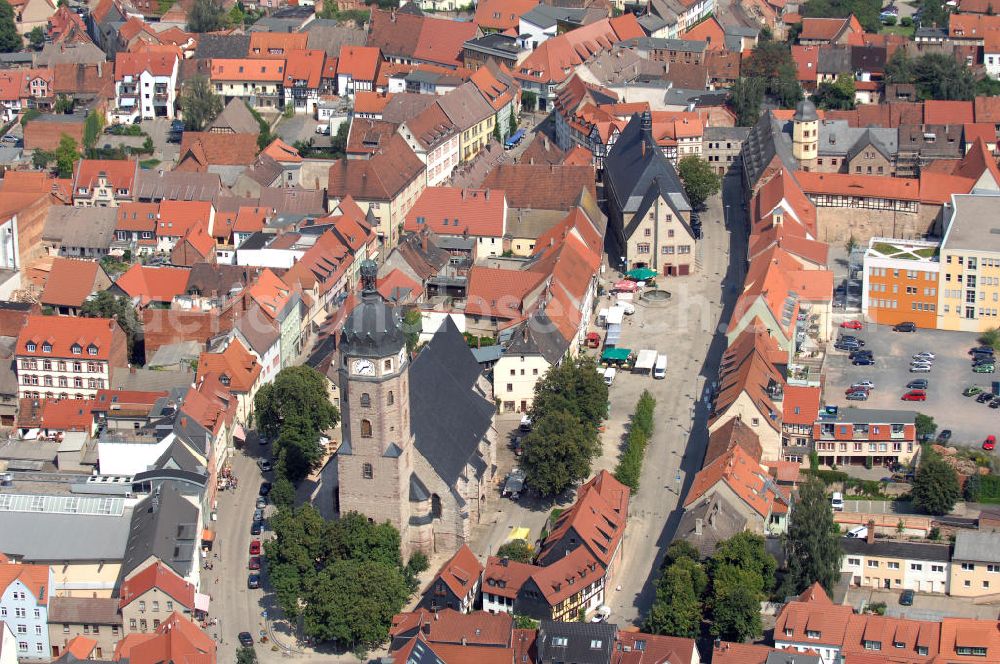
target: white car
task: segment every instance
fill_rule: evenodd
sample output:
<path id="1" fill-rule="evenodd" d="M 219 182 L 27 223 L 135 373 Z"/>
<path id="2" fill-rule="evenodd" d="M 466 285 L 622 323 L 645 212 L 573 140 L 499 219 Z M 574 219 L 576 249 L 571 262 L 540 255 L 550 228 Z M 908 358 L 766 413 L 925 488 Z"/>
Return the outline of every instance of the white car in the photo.
<path id="1" fill-rule="evenodd" d="M 316 133 L 322 135 L 330 135 L 330 128 L 329 124 L 318 124 L 316 128 Z"/>
<path id="2" fill-rule="evenodd" d="M 875 384 L 869 380 L 865 380 L 863 381 L 856 382 L 851 385 L 852 388 L 863 388 L 871 390 L 875 388 Z"/>
<path id="3" fill-rule="evenodd" d="M 918 361 L 932 362 L 936 357 L 933 352 L 923 352 L 917 353 L 912 356 L 913 360 Z"/>
<path id="4" fill-rule="evenodd" d="M 619 301 L 617 306 L 623 309 L 623 313 L 626 315 L 633 315 L 635 312 L 635 306 L 631 303 Z"/>

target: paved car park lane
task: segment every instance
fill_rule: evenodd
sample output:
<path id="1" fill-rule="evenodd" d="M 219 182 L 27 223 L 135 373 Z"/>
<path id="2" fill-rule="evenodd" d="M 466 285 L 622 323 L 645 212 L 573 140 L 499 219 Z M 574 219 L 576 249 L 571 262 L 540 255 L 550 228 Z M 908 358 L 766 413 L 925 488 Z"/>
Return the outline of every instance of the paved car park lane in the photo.
<path id="1" fill-rule="evenodd" d="M 971 360 L 967 350 L 977 345 L 977 334 L 919 329 L 913 333 L 894 332 L 891 326 L 866 324 L 862 331 L 838 329 L 835 336 L 849 334 L 865 340 L 865 350 L 873 350 L 875 366 L 853 366 L 846 353 L 829 346 L 824 396 L 827 404 L 872 409 L 911 409 L 934 418 L 939 430 L 949 429 L 953 430 L 952 443 L 978 445 L 989 433 L 1000 434 L 1000 409 L 993 409 L 962 396 L 962 391 L 972 384 L 988 390 L 993 380 L 1000 380 L 1000 374 L 976 374 L 971 371 Z M 926 402 L 908 402 L 901 399 L 909 381 L 923 377 L 928 380 Z M 846 401 L 845 390 L 852 384 L 864 380 L 871 380 L 876 384 L 867 401 Z M 925 350 L 936 354 L 931 373 L 910 373 L 909 368 L 912 355 Z"/>

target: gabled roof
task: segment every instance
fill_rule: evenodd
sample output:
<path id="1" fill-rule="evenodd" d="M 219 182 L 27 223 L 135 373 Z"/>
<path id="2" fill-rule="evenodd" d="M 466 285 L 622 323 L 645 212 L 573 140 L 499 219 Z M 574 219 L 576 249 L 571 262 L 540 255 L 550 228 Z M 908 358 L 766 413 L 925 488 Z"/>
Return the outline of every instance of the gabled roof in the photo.
<path id="1" fill-rule="evenodd" d="M 109 359 L 115 336 L 123 334 L 117 322 L 113 319 L 66 317 L 31 315 L 27 320 L 18 337 L 15 354 L 34 357 L 70 357 L 75 355 L 72 351 L 73 346 L 78 345 L 81 349 L 81 353 L 75 353 L 84 358 L 99 360 Z M 92 355 L 88 352 L 92 345 L 97 353 Z M 51 345 L 51 352 L 45 352 L 45 345 Z M 28 349 L 28 344 L 34 345 L 33 351 Z"/>
<path id="2" fill-rule="evenodd" d="M 123 582 L 119 596 L 119 607 L 123 608 L 147 592 L 155 588 L 168 595 L 177 603 L 187 609 L 193 611 L 196 588 L 163 563 L 158 561 L 152 563 Z"/>
<path id="3" fill-rule="evenodd" d="M 357 201 L 388 201 L 394 199 L 407 185 L 424 172 L 425 166 L 402 137 L 397 134 L 392 137 L 384 150 L 367 160 L 337 160 L 330 166 L 328 191 L 330 196 L 340 198 L 350 195 Z"/>
<path id="4" fill-rule="evenodd" d="M 326 56 L 323 50 L 313 50 L 297 49 L 286 53 L 284 88 L 290 88 L 300 86 L 314 90 L 319 88 Z M 268 34 L 266 33 L 251 33 L 255 34 Z"/>
<path id="5" fill-rule="evenodd" d="M 439 581 L 445 584 L 457 598 L 464 599 L 478 584 L 483 570 L 483 566 L 467 544 L 463 544 L 450 560 L 446 562 L 431 581 L 426 592 L 432 592 L 434 587 Z"/>
<path id="6" fill-rule="evenodd" d="M 519 164 L 502 164 L 490 170 L 483 183 L 482 188 L 504 190 L 509 208 L 530 208 L 538 210 L 571 210 L 576 204 L 583 189 L 596 199 L 596 188 L 593 168 L 588 166 L 577 166 L 517 163 Z"/>
<path id="7" fill-rule="evenodd" d="M 762 455 L 762 448 L 757 434 L 739 418 L 731 418 L 727 422 L 710 434 L 702 466 L 708 465 L 723 454 L 735 446 L 741 446 L 752 458 L 761 459 Z"/>
<path id="8" fill-rule="evenodd" d="M 40 301 L 43 305 L 80 307 L 93 291 L 98 272 L 101 268 L 97 262 L 71 259 L 56 257 L 53 261 Z"/>
<path id="9" fill-rule="evenodd" d="M 847 31 L 851 30 L 856 33 L 861 33 L 863 30 L 855 17 L 851 15 L 846 18 L 825 18 L 803 17 L 802 22 L 802 29 L 799 35 L 799 41 L 806 40 L 831 42 L 838 38 Z"/>
<path id="10" fill-rule="evenodd" d="M 175 72 L 179 58 L 176 47 L 163 47 L 153 50 L 145 50 L 137 52 L 120 52 L 116 54 L 115 67 L 115 80 L 120 81 L 127 77 L 137 77 L 145 72 L 155 77 L 169 77 Z"/>
<path id="11" fill-rule="evenodd" d="M 575 503 L 557 518 L 538 555 L 538 562 L 543 565 L 551 565 L 558 560 L 565 545 L 562 538 L 571 537 L 606 567 L 610 565 L 624 534 L 630 493 L 629 489 L 606 471 L 602 470 L 579 489 Z"/>
<path id="12" fill-rule="evenodd" d="M 257 155 L 257 133 L 224 133 L 202 132 L 183 132 L 178 167 L 184 166 L 184 159 L 193 158 L 195 170 L 204 170 L 211 165 L 236 165 L 247 166 L 253 163 Z"/>
<path id="13" fill-rule="evenodd" d="M 476 35 L 477 25 L 473 22 L 443 19 L 398 11 L 385 11 L 373 9 L 371 13 L 368 46 L 378 47 L 387 58 L 399 58 L 440 64 L 452 67 L 459 66 L 464 43 Z"/>
<path id="14" fill-rule="evenodd" d="M 271 318 L 277 320 L 281 318 L 291 300 L 291 290 L 276 274 L 269 269 L 264 269 L 258 277 L 257 281 L 246 290 L 245 294 L 255 302 Z"/>
<path id="15" fill-rule="evenodd" d="M 303 50 L 307 48 L 308 35 L 304 33 L 267 32 L 259 31 L 253 31 L 250 35 L 247 57 L 251 58 L 260 57 L 275 57 L 285 55 L 294 50 Z"/>
<path id="16" fill-rule="evenodd" d="M 783 513 L 788 511 L 789 499 L 762 469 L 758 461 L 754 459 L 740 446 L 734 446 L 696 474 L 690 490 L 684 502 L 685 507 L 692 504 L 719 484 L 724 483 L 754 511 L 762 518 L 766 519 L 773 513 Z"/>
<path id="17" fill-rule="evenodd" d="M 713 423 L 727 419 L 726 410 L 744 393 L 750 398 L 759 412 L 762 420 L 774 430 L 780 431 L 781 411 L 768 392 L 769 385 L 781 391 L 785 384 L 784 378 L 770 359 L 771 351 L 776 348 L 776 342 L 764 331 L 751 327 L 747 328 L 736 337 L 724 354 L 719 373 L 719 389 L 713 409 Z"/>
<path id="18" fill-rule="evenodd" d="M 463 613 L 453 609 L 444 609 L 434 612 L 423 609 L 418 609 L 412 612 L 396 614 L 393 618 L 389 632 L 392 640 L 390 650 L 397 650 L 404 640 L 412 638 L 420 634 L 428 643 L 476 646 L 510 647 L 513 629 L 513 617 L 509 614 L 503 613 L 495 614 L 482 611 Z M 467 551 L 472 555 L 468 547 L 463 545 L 459 552 Z M 463 593 L 458 593 L 458 597 L 463 597 Z"/>
<path id="19" fill-rule="evenodd" d="M 924 100 L 924 124 L 940 124 L 944 125 L 974 123 L 974 107 L 972 101 L 956 101 Z"/>
<path id="20" fill-rule="evenodd" d="M 145 266 L 137 262 L 116 280 L 115 285 L 131 298 L 138 299 L 140 305 L 144 306 L 152 302 L 163 303 L 171 303 L 174 297 L 185 293 L 189 272 L 187 268 Z"/>
<path id="21" fill-rule="evenodd" d="M 520 20 L 520 16 L 538 5 L 537 0 L 483 0 L 477 5 L 473 21 L 480 27 L 491 30 L 502 31 L 512 28 L 518 29 Z"/>
<path id="22" fill-rule="evenodd" d="M 489 190 L 463 189 L 455 187 L 427 187 L 421 194 L 405 218 L 404 231 L 416 232 L 426 225 L 434 232 L 441 235 L 457 235 L 500 238 L 504 235 L 507 207 L 503 190 Z"/>
<path id="23" fill-rule="evenodd" d="M 211 373 L 219 376 L 222 383 L 234 391 L 248 393 L 252 390 L 261 372 L 261 367 L 257 362 L 254 356 L 237 340 L 233 340 L 222 353 L 202 353 L 199 359 L 196 380 L 201 380 Z"/>
<path id="24" fill-rule="evenodd" d="M 254 60 L 243 58 L 226 59 L 222 58 L 212 58 L 211 63 L 210 77 L 213 82 L 234 81 L 247 82 L 281 83 L 284 79 L 284 60 L 274 60 L 266 59 Z M 268 34 L 255 32 L 251 34 Z"/>
<path id="25" fill-rule="evenodd" d="M 365 81 L 372 81 L 376 79 L 381 60 L 381 53 L 379 48 L 371 46 L 361 46 L 345 45 L 341 47 L 337 64 L 337 75 L 350 75 L 354 80 Z"/>
<path id="26" fill-rule="evenodd" d="M 133 187 L 138 169 L 138 160 L 102 160 L 82 159 L 76 162 L 73 179 L 73 191 L 75 196 L 79 188 L 93 189 L 97 184 L 99 176 L 106 176 L 114 189 L 131 192 Z"/>
<path id="27" fill-rule="evenodd" d="M 554 84 L 566 80 L 576 67 L 602 51 L 610 50 L 614 44 L 624 40 L 646 36 L 634 14 L 625 14 L 616 18 L 597 21 L 547 39 L 530 53 L 518 66 L 515 75 L 518 79 L 535 83 Z"/>
<path id="28" fill-rule="evenodd" d="M 21 582 L 33 596 L 34 601 L 41 606 L 47 605 L 52 594 L 53 588 L 49 587 L 49 567 L 45 565 L 28 564 L 17 562 L 11 562 L 4 557 L 0 564 L 0 590 L 4 595 L 13 582 Z"/>
<path id="29" fill-rule="evenodd" d="M 216 660 L 216 643 L 210 636 L 199 629 L 196 624 L 178 612 L 175 612 L 156 629 L 155 633 L 130 633 L 115 646 L 114 660 L 131 664 L 161 664 L 169 662 L 173 664 L 213 664 Z"/>
<path id="30" fill-rule="evenodd" d="M 524 299 L 545 280 L 545 275 L 526 270 L 517 270 L 474 265 L 469 271 L 465 315 L 487 316 L 508 321 L 518 321 L 526 316 Z"/>

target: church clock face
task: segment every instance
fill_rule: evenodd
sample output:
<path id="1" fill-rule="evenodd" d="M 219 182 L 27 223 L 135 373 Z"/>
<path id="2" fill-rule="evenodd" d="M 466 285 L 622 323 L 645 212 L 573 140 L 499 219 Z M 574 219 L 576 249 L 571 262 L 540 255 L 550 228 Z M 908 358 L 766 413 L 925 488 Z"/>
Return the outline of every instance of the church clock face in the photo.
<path id="1" fill-rule="evenodd" d="M 403 364 L 406 356 L 406 352 L 405 348 L 399 351 L 398 360 L 398 364 L 401 368 Z"/>
<path id="2" fill-rule="evenodd" d="M 366 376 L 375 376 L 375 367 L 374 363 L 368 360 L 358 359 L 353 362 L 353 373 L 357 375 Z"/>

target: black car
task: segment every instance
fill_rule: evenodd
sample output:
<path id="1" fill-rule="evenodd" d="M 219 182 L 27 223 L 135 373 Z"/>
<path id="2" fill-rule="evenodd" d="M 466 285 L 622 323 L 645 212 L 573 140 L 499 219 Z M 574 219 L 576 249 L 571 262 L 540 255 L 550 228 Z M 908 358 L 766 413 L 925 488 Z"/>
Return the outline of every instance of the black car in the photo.
<path id="1" fill-rule="evenodd" d="M 969 354 L 972 355 L 978 353 L 984 353 L 988 354 L 993 355 L 995 351 L 991 346 L 979 346 L 969 350 Z"/>
<path id="2" fill-rule="evenodd" d="M 977 403 L 986 403 L 990 401 L 994 398 L 994 394 L 987 392 L 979 394 L 976 398 Z"/>
<path id="3" fill-rule="evenodd" d="M 865 344 L 864 340 L 858 337 L 851 335 L 841 335 L 838 340 L 838 342 L 856 343 L 863 347 Z"/>
<path id="4" fill-rule="evenodd" d="M 914 590 L 905 590 L 901 593 L 899 603 L 903 606 L 912 606 L 914 599 Z"/>
<path id="5" fill-rule="evenodd" d="M 849 352 L 849 359 L 855 359 L 859 357 L 873 357 L 873 352 L 870 350 L 860 349 L 856 349 Z"/>
<path id="6" fill-rule="evenodd" d="M 915 323 L 911 322 L 902 322 L 893 326 L 893 330 L 897 332 L 915 332 L 917 328 Z"/>
<path id="7" fill-rule="evenodd" d="M 950 439 L 952 436 L 952 431 L 948 429 L 944 429 L 938 433 L 936 440 L 939 443 L 944 444 L 950 441 Z"/>
<path id="8" fill-rule="evenodd" d="M 870 366 L 875 364 L 874 358 L 870 356 L 861 356 L 854 358 L 852 364 L 856 366 Z"/>
<path id="9" fill-rule="evenodd" d="M 915 379 L 906 384 L 907 389 L 921 389 L 926 390 L 928 387 L 929 381 L 926 379 Z"/>
<path id="10" fill-rule="evenodd" d="M 973 358 L 972 367 L 984 365 L 995 364 L 995 359 L 992 357 L 987 357 L 986 356 Z"/>
<path id="11" fill-rule="evenodd" d="M 837 342 L 834 344 L 834 348 L 839 350 L 846 351 L 852 351 L 860 349 L 861 347 L 860 345 L 854 342 Z"/>
<path id="12" fill-rule="evenodd" d="M 260 574 L 248 574 L 247 585 L 248 589 L 258 589 L 260 586 Z"/>
<path id="13" fill-rule="evenodd" d="M 990 408 L 995 409 L 1000 408 L 1000 397 L 995 397 L 994 399 L 990 401 L 989 406 Z"/>
<path id="14" fill-rule="evenodd" d="M 266 496 L 270 493 L 272 486 L 271 482 L 261 482 L 259 490 L 259 496 Z"/>
<path id="15" fill-rule="evenodd" d="M 251 535 L 261 535 L 262 531 L 262 522 L 254 522 L 251 527 Z"/>
<path id="16" fill-rule="evenodd" d="M 238 635 L 238 640 L 242 647 L 250 648 L 254 646 L 254 642 L 253 638 L 250 632 L 240 632 Z"/>

